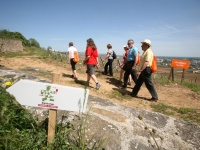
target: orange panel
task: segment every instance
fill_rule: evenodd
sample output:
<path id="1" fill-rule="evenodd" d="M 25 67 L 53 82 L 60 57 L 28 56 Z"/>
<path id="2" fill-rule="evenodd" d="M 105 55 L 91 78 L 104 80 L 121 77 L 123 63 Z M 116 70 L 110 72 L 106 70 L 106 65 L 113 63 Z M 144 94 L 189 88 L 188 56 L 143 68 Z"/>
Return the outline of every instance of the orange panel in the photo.
<path id="1" fill-rule="evenodd" d="M 182 60 L 172 59 L 171 66 L 171 67 L 175 68 L 179 68 L 188 69 L 189 65 L 190 65 L 190 61 L 186 60 Z"/>

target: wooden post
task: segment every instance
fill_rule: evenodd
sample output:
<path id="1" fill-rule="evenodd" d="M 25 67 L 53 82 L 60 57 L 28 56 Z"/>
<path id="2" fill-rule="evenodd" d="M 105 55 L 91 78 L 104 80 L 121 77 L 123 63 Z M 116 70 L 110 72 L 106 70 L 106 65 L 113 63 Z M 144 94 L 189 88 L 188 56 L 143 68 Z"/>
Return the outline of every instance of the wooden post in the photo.
<path id="1" fill-rule="evenodd" d="M 55 136 L 56 121 L 57 115 L 57 110 L 51 109 L 49 111 L 48 129 L 48 144 L 52 144 L 53 141 Z M 53 73 L 52 82 L 52 84 L 56 84 L 54 83 L 58 84 L 60 81 L 60 75 L 61 74 Z"/>
<path id="2" fill-rule="evenodd" d="M 184 80 L 185 69 L 184 68 L 182 73 L 181 84 Z"/>
<path id="3" fill-rule="evenodd" d="M 174 81 L 174 68 L 172 66 L 172 81 Z"/>
<path id="4" fill-rule="evenodd" d="M 170 69 L 170 73 L 168 79 L 169 80 L 170 80 L 172 75 L 172 68 Z"/>
<path id="5" fill-rule="evenodd" d="M 197 76 L 195 79 L 195 84 L 197 81 Z"/>
<path id="6" fill-rule="evenodd" d="M 101 57 L 100 57 L 103 67 L 105 67 L 104 62 Z"/>

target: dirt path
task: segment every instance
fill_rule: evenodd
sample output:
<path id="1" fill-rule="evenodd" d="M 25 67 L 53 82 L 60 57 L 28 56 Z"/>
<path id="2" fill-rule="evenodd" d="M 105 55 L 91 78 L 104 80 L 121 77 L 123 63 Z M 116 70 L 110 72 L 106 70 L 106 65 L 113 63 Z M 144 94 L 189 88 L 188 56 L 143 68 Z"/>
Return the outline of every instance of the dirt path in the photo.
<path id="1" fill-rule="evenodd" d="M 36 68 L 50 71 L 65 74 L 65 76 L 61 78 L 61 85 L 64 85 L 76 87 L 83 87 L 83 83 L 86 81 L 85 66 L 77 66 L 77 70 L 79 77 L 79 81 L 75 82 L 72 78 L 68 77 L 71 75 L 71 69 L 69 64 L 58 62 L 51 60 L 45 60 L 34 58 L 0 58 L 1 62 L 1 65 L 17 70 L 28 68 Z M 150 104 L 153 102 L 146 101 L 141 98 L 133 98 L 127 95 L 127 94 L 123 96 L 123 93 L 130 93 L 134 85 L 134 83 L 129 87 L 125 90 L 120 89 L 117 85 L 118 74 L 114 77 L 104 76 L 97 72 L 98 79 L 102 86 L 98 91 L 94 89 L 95 85 L 92 80 L 90 83 L 90 95 L 97 96 L 120 104 L 125 106 L 144 109 L 151 110 Z M 155 87 L 158 93 L 159 97 L 159 102 L 167 104 L 173 106 L 178 107 L 186 107 L 198 109 L 200 108 L 200 96 L 194 92 L 187 88 L 176 84 L 166 85 L 155 84 Z M 144 85 L 137 96 L 149 98 L 151 97 Z M 41 78 L 50 80 L 50 78 L 47 78 L 42 75 L 35 75 Z"/>

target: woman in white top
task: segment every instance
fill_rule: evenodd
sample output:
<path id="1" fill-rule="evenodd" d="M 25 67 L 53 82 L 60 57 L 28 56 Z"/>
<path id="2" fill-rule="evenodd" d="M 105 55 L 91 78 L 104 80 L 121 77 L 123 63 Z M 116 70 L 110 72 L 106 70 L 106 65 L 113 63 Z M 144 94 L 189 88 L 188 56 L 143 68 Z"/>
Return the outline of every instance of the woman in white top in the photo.
<path id="1" fill-rule="evenodd" d="M 71 64 L 72 70 L 72 78 L 73 78 L 77 79 L 78 77 L 77 78 L 76 66 L 76 62 L 73 61 L 74 57 L 74 51 L 76 51 L 78 50 L 74 47 L 72 42 L 69 43 L 68 54 L 68 63 Z"/>

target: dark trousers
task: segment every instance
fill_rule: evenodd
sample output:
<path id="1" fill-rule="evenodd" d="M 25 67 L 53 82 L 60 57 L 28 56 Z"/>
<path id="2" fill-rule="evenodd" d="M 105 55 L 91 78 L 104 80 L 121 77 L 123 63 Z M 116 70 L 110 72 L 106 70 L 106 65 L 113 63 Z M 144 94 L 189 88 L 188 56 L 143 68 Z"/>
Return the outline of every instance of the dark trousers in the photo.
<path id="1" fill-rule="evenodd" d="M 136 96 L 138 93 L 144 81 L 146 87 L 151 94 L 152 96 L 152 98 L 158 98 L 157 92 L 156 91 L 152 82 L 151 76 L 152 72 L 150 67 L 146 67 L 141 73 L 138 79 L 137 80 L 136 84 L 133 89 L 132 94 L 132 95 Z"/>
<path id="2" fill-rule="evenodd" d="M 134 61 L 129 61 L 126 68 L 124 75 L 124 86 L 127 86 L 129 76 L 131 73 L 131 76 L 134 82 L 136 83 L 137 79 L 136 75 L 135 70 L 132 70 L 133 64 L 134 66 Z"/>
<path id="3" fill-rule="evenodd" d="M 75 58 L 72 58 L 70 59 L 71 67 L 73 71 L 76 70 L 76 63 L 72 60 Z"/>
<path id="4" fill-rule="evenodd" d="M 112 67 L 113 59 L 108 59 L 108 61 L 105 65 L 104 69 L 104 73 L 107 74 L 108 72 L 108 65 L 109 67 L 109 73 L 112 77 L 113 75 L 113 71 Z"/>

